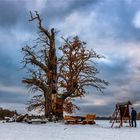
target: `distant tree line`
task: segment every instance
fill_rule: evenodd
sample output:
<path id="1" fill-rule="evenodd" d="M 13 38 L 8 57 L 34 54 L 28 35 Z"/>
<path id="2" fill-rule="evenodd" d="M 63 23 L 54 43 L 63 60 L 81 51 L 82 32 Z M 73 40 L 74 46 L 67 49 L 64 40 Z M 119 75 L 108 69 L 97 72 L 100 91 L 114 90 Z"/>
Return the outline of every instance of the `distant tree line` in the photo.
<path id="1" fill-rule="evenodd" d="M 17 111 L 11 111 L 7 109 L 0 108 L 0 120 L 2 120 L 6 117 L 13 117 L 16 112 Z"/>
<path id="2" fill-rule="evenodd" d="M 98 116 L 97 115 L 96 120 L 110 120 L 111 118 L 111 116 Z"/>
<path id="3" fill-rule="evenodd" d="M 110 120 L 111 118 L 111 116 L 98 116 L 97 115 L 96 120 Z M 138 112 L 137 115 L 137 120 L 140 120 L 140 112 Z"/>

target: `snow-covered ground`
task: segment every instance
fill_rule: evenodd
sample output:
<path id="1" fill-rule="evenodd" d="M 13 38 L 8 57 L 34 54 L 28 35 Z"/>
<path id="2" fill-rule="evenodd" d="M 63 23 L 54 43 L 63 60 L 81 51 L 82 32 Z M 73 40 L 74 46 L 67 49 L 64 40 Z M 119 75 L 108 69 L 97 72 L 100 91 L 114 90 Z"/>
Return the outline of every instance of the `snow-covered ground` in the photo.
<path id="1" fill-rule="evenodd" d="M 120 128 L 110 128 L 111 124 L 110 125 L 109 121 L 97 121 L 96 119 L 96 125 L 66 125 L 63 123 L 56 123 L 36 124 L 16 123 L 0 123 L 0 140 L 140 140 L 140 121 L 137 122 L 138 126 L 139 127 L 135 128 L 128 127 L 128 124 L 125 124 L 124 127 Z"/>

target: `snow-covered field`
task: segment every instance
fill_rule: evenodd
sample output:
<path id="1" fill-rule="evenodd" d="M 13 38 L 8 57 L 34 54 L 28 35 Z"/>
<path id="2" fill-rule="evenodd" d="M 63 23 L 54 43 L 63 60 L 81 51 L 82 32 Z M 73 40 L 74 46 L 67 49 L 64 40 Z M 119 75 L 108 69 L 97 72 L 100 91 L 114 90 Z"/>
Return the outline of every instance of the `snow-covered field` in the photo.
<path id="1" fill-rule="evenodd" d="M 133 128 L 129 127 L 125 123 L 124 127 L 120 128 L 110 128 L 111 124 L 107 121 L 97 121 L 96 119 L 96 125 L 66 125 L 63 123 L 56 123 L 36 124 L 16 123 L 0 123 L 0 140 L 140 140 L 140 122 L 137 122 L 138 126 L 137 128 Z"/>

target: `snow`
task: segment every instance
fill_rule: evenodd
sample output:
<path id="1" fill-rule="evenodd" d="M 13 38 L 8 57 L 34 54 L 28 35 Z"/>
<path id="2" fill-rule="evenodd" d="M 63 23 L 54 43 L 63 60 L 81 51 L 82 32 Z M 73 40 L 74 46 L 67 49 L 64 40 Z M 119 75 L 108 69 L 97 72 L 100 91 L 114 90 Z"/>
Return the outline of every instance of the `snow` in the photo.
<path id="1" fill-rule="evenodd" d="M 67 125 L 63 123 L 51 123 L 49 122 L 45 124 L 35 124 L 19 123 L 13 122 L 15 123 L 0 123 L 0 140 L 94 140 L 139 140 L 140 132 L 140 121 L 137 122 L 138 126 L 137 128 L 128 127 L 128 124 L 126 124 L 122 127 L 121 128 L 117 128 L 116 125 L 114 128 L 110 128 L 111 124 L 109 121 L 97 121 L 96 119 L 96 125 Z"/>

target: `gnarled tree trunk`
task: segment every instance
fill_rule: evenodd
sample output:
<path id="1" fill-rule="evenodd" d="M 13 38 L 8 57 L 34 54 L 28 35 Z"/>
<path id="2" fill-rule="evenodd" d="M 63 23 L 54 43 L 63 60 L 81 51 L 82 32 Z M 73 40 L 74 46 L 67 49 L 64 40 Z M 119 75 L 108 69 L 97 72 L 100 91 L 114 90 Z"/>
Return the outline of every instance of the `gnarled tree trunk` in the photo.
<path id="1" fill-rule="evenodd" d="M 52 117 L 52 113 L 51 102 L 51 96 L 47 94 L 45 94 L 45 117 L 49 119 L 50 121 Z"/>

